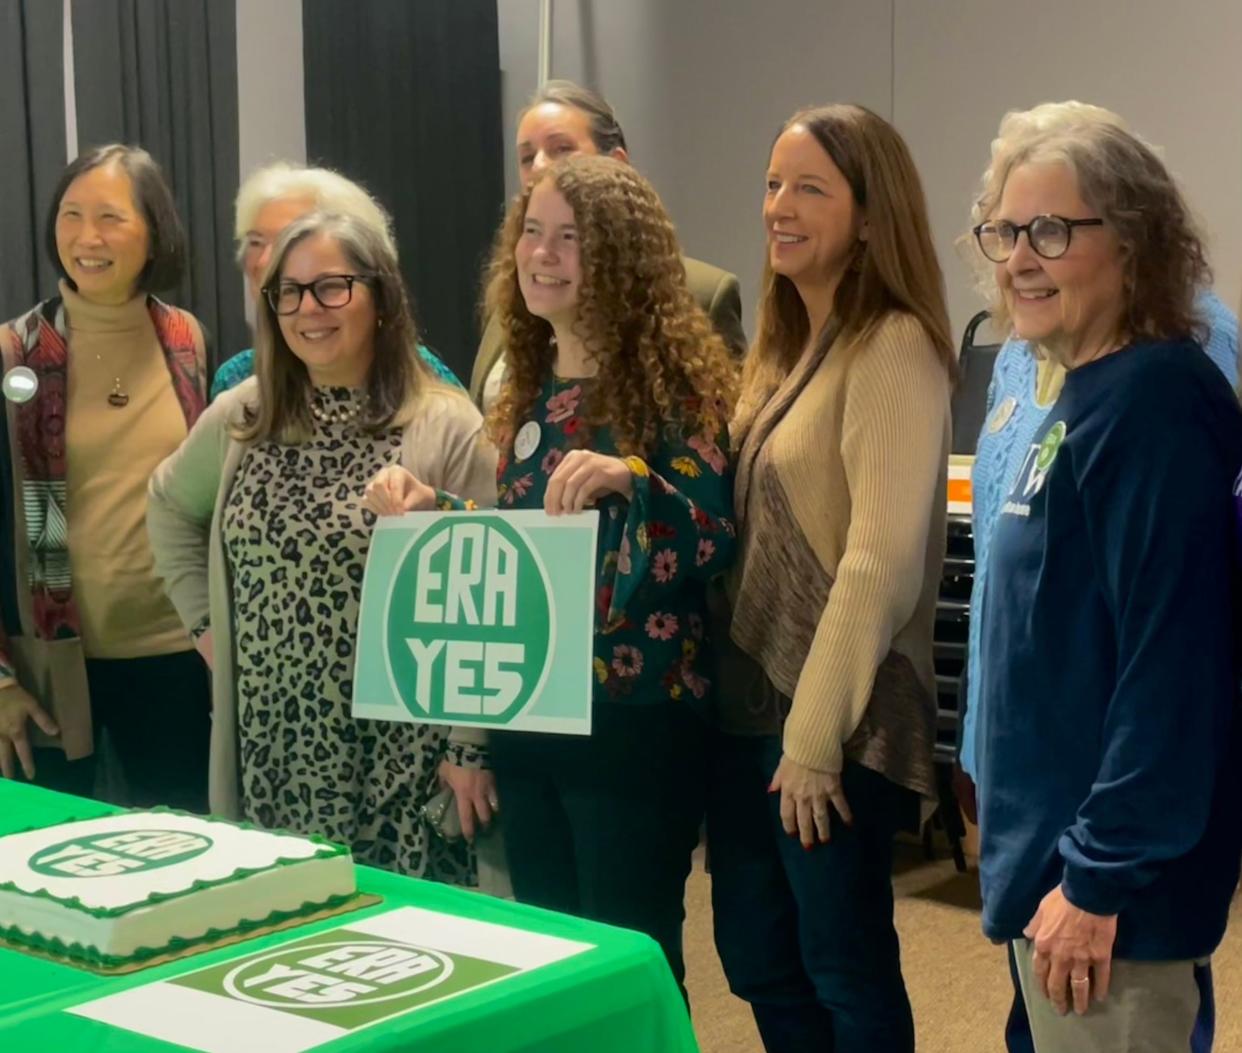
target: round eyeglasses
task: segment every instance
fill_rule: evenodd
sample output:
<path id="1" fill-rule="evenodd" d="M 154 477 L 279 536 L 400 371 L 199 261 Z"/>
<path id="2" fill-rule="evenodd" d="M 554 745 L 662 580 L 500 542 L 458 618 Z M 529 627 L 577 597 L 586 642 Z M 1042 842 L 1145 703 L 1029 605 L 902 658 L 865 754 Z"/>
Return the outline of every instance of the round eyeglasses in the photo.
<path id="1" fill-rule="evenodd" d="M 310 283 L 302 283 L 291 280 L 282 280 L 265 288 L 263 292 L 273 311 L 280 316 L 293 315 L 299 311 L 305 294 L 308 290 L 316 302 L 325 309 L 339 309 L 351 302 L 353 286 L 357 282 L 366 282 L 371 279 L 365 275 L 341 274 L 323 276 Z"/>
<path id="2" fill-rule="evenodd" d="M 1072 219 L 1050 214 L 1044 214 L 1035 217 L 1026 224 L 1018 225 L 1006 220 L 987 221 L 973 228 L 973 233 L 981 251 L 990 260 L 997 263 L 1006 262 L 1015 250 L 1019 236 L 1025 231 L 1032 250 L 1044 259 L 1055 259 L 1063 256 L 1070 246 L 1073 228 L 1083 226 L 1102 226 L 1105 220 L 1098 218 Z"/>

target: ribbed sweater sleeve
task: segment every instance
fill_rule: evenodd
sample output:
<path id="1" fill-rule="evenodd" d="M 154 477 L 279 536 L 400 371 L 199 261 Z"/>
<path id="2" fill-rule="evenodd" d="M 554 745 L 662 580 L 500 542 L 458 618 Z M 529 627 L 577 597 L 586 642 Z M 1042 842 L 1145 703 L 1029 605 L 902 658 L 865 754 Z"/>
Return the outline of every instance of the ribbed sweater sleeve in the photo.
<path id="1" fill-rule="evenodd" d="M 784 734 L 784 752 L 800 764 L 822 771 L 841 771 L 844 744 L 861 721 L 870 699 L 877 669 L 891 647 L 894 635 L 912 616 L 923 588 L 930 519 L 940 472 L 949 394 L 948 376 L 922 326 L 908 315 L 887 320 L 851 361 L 842 419 L 842 456 L 848 490 L 849 521 L 844 552 L 797 686 Z M 809 458 L 789 465 L 782 482 L 789 490 L 811 484 L 816 462 Z"/>

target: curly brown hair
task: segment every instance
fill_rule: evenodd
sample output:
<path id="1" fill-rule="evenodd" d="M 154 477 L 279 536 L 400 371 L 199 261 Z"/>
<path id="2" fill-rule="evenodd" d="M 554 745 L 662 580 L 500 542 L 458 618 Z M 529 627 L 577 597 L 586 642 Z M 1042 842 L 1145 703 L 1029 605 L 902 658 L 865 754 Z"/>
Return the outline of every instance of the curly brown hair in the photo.
<path id="1" fill-rule="evenodd" d="M 1211 283 L 1211 273 L 1197 226 L 1175 180 L 1153 148 L 1117 122 L 1098 120 L 1045 129 L 1037 128 L 1015 138 L 1001 164 L 992 164 L 975 213 L 986 219 L 995 212 L 1010 173 L 1021 165 L 1031 163 L 1064 163 L 1075 173 L 1081 199 L 1116 232 L 1124 257 L 1126 305 L 1122 320 L 1123 335 L 1132 340 L 1164 340 L 1181 337 L 1207 338 L 1194 307 L 1196 292 Z M 1008 311 L 996 287 L 993 266 L 976 253 L 985 288 L 991 294 L 993 314 L 1002 326 L 1009 325 Z"/>
<path id="2" fill-rule="evenodd" d="M 513 201 L 498 233 L 488 271 L 486 309 L 498 317 L 505 333 L 507 376 L 499 399 L 488 419 L 488 432 L 502 450 L 508 448 L 519 425 L 529 414 L 554 365 L 551 324 L 528 311 L 518 283 L 515 253 L 533 187 L 549 179 L 573 210 L 579 242 L 582 273 L 575 329 L 599 365 L 598 377 L 584 401 L 582 417 L 589 426 L 609 426 L 620 454 L 649 456 L 664 434 L 691 433 L 720 434 L 726 427 L 736 397 L 736 368 L 725 346 L 690 293 L 675 229 L 653 187 L 629 165 L 608 157 L 577 156 L 556 164 L 541 174 Z"/>

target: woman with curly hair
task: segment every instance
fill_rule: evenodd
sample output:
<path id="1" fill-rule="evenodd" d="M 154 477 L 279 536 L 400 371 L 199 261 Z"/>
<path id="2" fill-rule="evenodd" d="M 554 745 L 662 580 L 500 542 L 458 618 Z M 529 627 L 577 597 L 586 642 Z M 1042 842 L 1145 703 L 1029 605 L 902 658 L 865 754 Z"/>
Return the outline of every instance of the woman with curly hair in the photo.
<path id="1" fill-rule="evenodd" d="M 703 812 L 705 712 L 712 686 L 704 638 L 705 583 L 728 566 L 734 547 L 725 425 L 733 402 L 734 374 L 729 354 L 689 292 L 674 229 L 655 191 L 631 167 L 610 158 L 577 156 L 541 173 L 512 205 L 499 234 L 490 269 L 488 304 L 503 320 L 508 370 L 504 387 L 487 425 L 500 450 L 498 507 L 572 514 L 592 505 L 599 509 L 593 722 L 590 737 L 508 732 L 493 733 L 489 743 L 515 895 L 518 900 L 647 932 L 659 942 L 679 983 L 684 974 L 681 951 L 684 887 Z M 398 511 L 417 482 L 395 468 L 375 487 L 392 495 L 377 511 Z M 454 783 L 459 799 L 487 802 L 465 783 L 482 777 L 463 772 Z"/>
<path id="2" fill-rule="evenodd" d="M 1011 944 L 1037 1053 L 1186 1049 L 1207 992 L 1196 969 L 1220 943 L 1239 876 L 1238 557 L 1232 491 L 1242 458 L 1242 414 L 1228 382 L 1200 347 L 1205 332 L 1193 300 L 1210 279 L 1203 249 L 1177 184 L 1152 149 L 1115 122 L 1029 129 L 991 169 L 981 221 L 972 229 L 996 315 L 1022 341 L 1066 370 L 1061 392 L 1031 440 L 992 529 L 983 613 L 977 766 L 984 932 Z"/>
<path id="3" fill-rule="evenodd" d="M 953 354 L 940 269 L 932 246 L 922 188 L 907 147 L 889 123 L 858 106 L 832 106 L 796 113 L 777 136 L 768 161 L 764 205 L 767 253 L 758 339 L 747 360 L 740 406 L 731 428 L 739 455 L 735 493 L 742 552 L 727 585 L 732 602 L 728 675 L 724 676 L 708 820 L 717 944 L 732 990 L 750 1003 L 767 1050 L 903 1053 L 914 1048 L 913 1022 L 900 968 L 890 875 L 894 833 L 918 825 L 921 804 L 937 799 L 932 756 L 936 715 L 932 633 L 945 540 L 945 492 Z"/>

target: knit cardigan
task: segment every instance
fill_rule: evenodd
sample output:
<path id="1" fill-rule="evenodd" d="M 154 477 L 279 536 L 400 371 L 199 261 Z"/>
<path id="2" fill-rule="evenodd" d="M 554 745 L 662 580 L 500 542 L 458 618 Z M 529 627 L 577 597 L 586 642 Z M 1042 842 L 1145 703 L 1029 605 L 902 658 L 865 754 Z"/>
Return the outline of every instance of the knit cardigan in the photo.
<path id="1" fill-rule="evenodd" d="M 932 635 L 945 543 L 947 457 L 950 443 L 949 377 L 926 331 L 914 317 L 894 312 L 860 342 L 841 338 L 809 350 L 756 417 L 742 444 L 735 490 L 743 555 L 732 576 L 733 642 L 760 664 L 773 686 L 793 702 L 784 726 L 784 752 L 794 761 L 817 770 L 839 772 L 849 758 L 925 796 L 936 796 L 932 760 L 936 714 Z"/>

